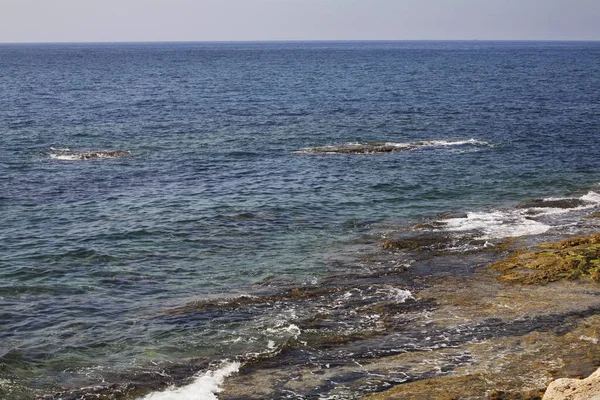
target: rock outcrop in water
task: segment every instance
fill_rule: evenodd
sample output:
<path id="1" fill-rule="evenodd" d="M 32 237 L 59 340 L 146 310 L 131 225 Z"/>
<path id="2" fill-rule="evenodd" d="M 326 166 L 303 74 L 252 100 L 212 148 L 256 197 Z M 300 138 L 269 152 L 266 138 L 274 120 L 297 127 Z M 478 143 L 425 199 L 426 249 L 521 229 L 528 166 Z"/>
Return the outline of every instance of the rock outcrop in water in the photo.
<path id="1" fill-rule="evenodd" d="M 370 142 L 368 143 L 350 143 L 339 145 L 320 146 L 307 148 L 296 152 L 298 154 L 362 154 L 385 153 L 407 150 L 415 148 L 419 146 L 419 143 L 397 143 L 375 142 Z"/>
<path id="2" fill-rule="evenodd" d="M 584 200 L 576 198 L 568 198 L 564 199 L 535 199 L 529 200 L 519 203 L 516 207 L 517 209 L 540 208 L 551 208 L 568 209 L 580 207 L 586 205 L 586 203 Z"/>
<path id="3" fill-rule="evenodd" d="M 305 148 L 295 152 L 295 154 L 323 155 L 326 154 L 367 154 L 386 153 L 410 150 L 429 147 L 445 147 L 450 146 L 473 145 L 481 146 L 489 144 L 473 139 L 467 140 L 456 140 L 452 141 L 440 140 L 424 140 L 412 142 L 402 142 L 398 143 L 392 142 L 377 142 L 355 143 L 348 143 L 336 145 L 317 146 Z"/>
<path id="4" fill-rule="evenodd" d="M 558 379 L 550 384 L 542 400 L 589 400 L 600 399 L 600 369 L 599 369 L 586 379 Z"/>
<path id="5" fill-rule="evenodd" d="M 84 153 L 78 155 L 80 159 L 85 160 L 99 159 L 108 158 L 114 158 L 131 157 L 132 155 L 131 151 L 117 150 L 109 150 L 107 151 L 96 151 Z"/>
<path id="6" fill-rule="evenodd" d="M 50 154 L 50 157 L 54 159 L 65 160 L 96 160 L 103 159 L 126 158 L 133 156 L 131 152 L 126 150 L 105 150 L 91 151 L 83 152 L 73 151 L 69 149 L 60 149 L 56 152 Z"/>

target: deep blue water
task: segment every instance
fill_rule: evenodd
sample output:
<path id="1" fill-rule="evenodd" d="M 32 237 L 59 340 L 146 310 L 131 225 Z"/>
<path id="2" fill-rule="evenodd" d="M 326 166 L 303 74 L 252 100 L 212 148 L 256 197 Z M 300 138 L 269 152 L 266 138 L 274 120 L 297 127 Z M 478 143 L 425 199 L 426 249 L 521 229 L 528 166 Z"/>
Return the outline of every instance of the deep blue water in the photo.
<path id="1" fill-rule="evenodd" d="M 18 385 L 23 391 L 94 383 L 103 368 L 118 371 L 158 361 L 200 356 L 227 357 L 264 347 L 270 338 L 265 332 L 273 309 L 255 316 L 208 315 L 192 324 L 156 322 L 155 315 L 191 301 L 252 292 L 255 283 L 278 279 L 296 285 L 315 283 L 332 272 L 325 259 L 362 238 L 378 238 L 377 224 L 423 220 L 448 211 L 471 212 L 500 209 L 530 198 L 579 197 L 597 189 L 600 178 L 600 42 L 317 42 L 313 43 L 219 43 L 0 45 L 0 384 Z M 296 154 L 298 150 L 319 146 L 370 142 L 411 143 L 434 140 L 434 145 L 383 154 Z M 95 160 L 63 160 L 61 148 L 70 148 L 69 154 L 111 149 L 129 150 L 133 157 Z M 235 337 L 257 339 L 237 343 Z"/>

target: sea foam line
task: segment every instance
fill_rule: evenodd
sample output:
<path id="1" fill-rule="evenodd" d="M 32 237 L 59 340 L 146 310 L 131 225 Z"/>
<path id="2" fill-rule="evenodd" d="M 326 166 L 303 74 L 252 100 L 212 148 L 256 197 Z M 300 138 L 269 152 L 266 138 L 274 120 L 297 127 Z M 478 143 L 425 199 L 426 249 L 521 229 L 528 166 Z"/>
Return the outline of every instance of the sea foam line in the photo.
<path id="1" fill-rule="evenodd" d="M 225 362 L 221 368 L 213 371 L 208 371 L 197 377 L 192 384 L 177 388 L 170 388 L 165 391 L 152 393 L 137 400 L 218 400 L 216 393 L 220 392 L 220 387 L 226 378 L 239 371 L 241 364 L 240 362 Z"/>

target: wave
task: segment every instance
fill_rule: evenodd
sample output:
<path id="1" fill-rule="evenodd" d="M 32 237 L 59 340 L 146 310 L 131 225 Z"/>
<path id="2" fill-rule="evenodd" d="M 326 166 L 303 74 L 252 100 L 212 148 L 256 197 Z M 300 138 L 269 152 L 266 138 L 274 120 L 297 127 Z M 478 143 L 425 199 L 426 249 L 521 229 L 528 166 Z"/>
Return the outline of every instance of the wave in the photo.
<path id="1" fill-rule="evenodd" d="M 475 239 L 490 240 L 544 234 L 554 229 L 576 225 L 581 219 L 582 213 L 600 207 L 600 194 L 592 191 L 580 197 L 549 198 L 528 200 L 517 205 L 512 209 L 500 209 L 483 212 L 471 212 L 451 218 L 445 218 L 434 223 L 443 230 L 458 233 L 474 233 Z"/>
<path id="2" fill-rule="evenodd" d="M 220 387 L 227 377 L 239 371 L 241 364 L 240 362 L 225 362 L 221 367 L 215 370 L 206 372 L 196 377 L 192 383 L 186 386 L 175 388 L 170 388 L 165 391 L 152 393 L 138 400 L 217 400 L 216 393 L 220 392 Z"/>
<path id="3" fill-rule="evenodd" d="M 72 150 L 68 148 L 59 148 L 51 147 L 50 150 L 49 157 L 56 160 L 73 161 L 98 160 L 105 159 L 126 158 L 134 156 L 129 150 L 102 150 L 84 151 Z"/>
<path id="4" fill-rule="evenodd" d="M 426 140 L 411 142 L 386 142 L 346 143 L 338 145 L 331 145 L 310 147 L 304 148 L 294 152 L 294 154 L 307 154 L 311 155 L 334 154 L 364 154 L 387 153 L 391 152 L 412 150 L 422 148 L 460 146 L 491 146 L 488 142 L 482 141 L 475 139 L 459 139 L 455 140 Z"/>

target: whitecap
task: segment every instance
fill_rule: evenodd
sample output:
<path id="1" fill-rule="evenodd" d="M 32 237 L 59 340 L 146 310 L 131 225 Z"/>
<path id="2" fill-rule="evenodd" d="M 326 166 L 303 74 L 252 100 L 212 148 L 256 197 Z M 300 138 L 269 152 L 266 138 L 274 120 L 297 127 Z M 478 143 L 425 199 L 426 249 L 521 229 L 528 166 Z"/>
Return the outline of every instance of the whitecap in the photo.
<path id="1" fill-rule="evenodd" d="M 471 139 L 457 140 L 432 140 L 415 142 L 424 146 L 433 146 L 437 147 L 450 146 L 473 145 L 487 146 L 491 145 L 488 142 L 482 141 L 472 138 Z"/>
<path id="2" fill-rule="evenodd" d="M 152 393 L 139 400 L 218 400 L 216 393 L 220 392 L 220 387 L 226 378 L 239 371 L 242 363 L 236 362 L 225 362 L 219 369 L 212 371 L 208 371 L 196 377 L 193 383 L 189 385 L 177 388 L 173 387 L 165 391 Z"/>
<path id="3" fill-rule="evenodd" d="M 580 199 L 587 202 L 593 203 L 597 205 L 600 204 L 600 194 L 593 191 L 589 191 L 586 195 L 581 196 Z"/>
<path id="4" fill-rule="evenodd" d="M 79 155 L 73 154 L 50 154 L 50 158 L 58 160 L 65 160 L 72 161 L 76 161 L 81 159 Z"/>
<path id="5" fill-rule="evenodd" d="M 445 230 L 453 232 L 465 232 L 474 231 L 480 233 L 477 239 L 486 240 L 499 239 L 529 235 L 536 235 L 545 233 L 551 229 L 550 225 L 529 218 L 521 212 L 508 210 L 506 211 L 497 210 L 489 212 L 473 212 L 467 213 L 467 218 L 452 218 L 440 222 L 445 224 Z"/>

